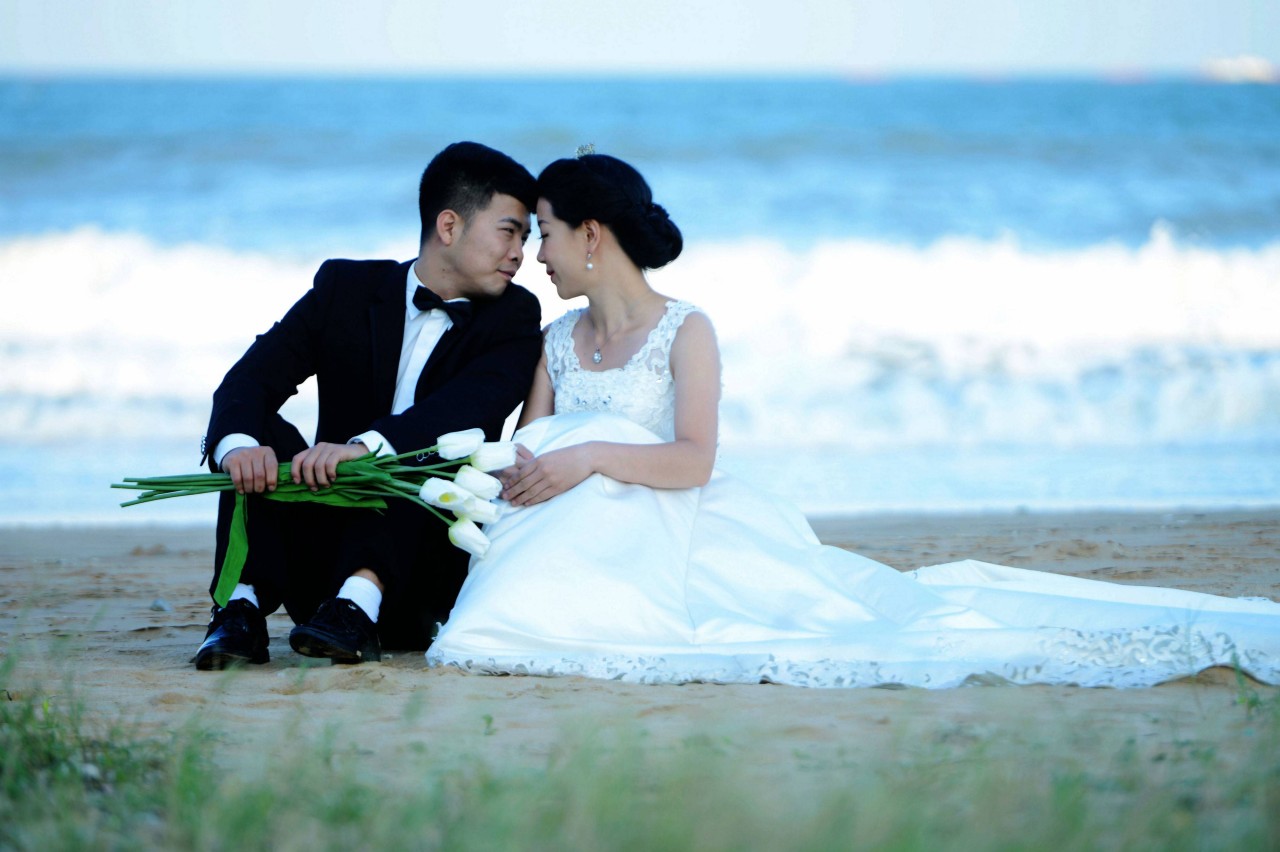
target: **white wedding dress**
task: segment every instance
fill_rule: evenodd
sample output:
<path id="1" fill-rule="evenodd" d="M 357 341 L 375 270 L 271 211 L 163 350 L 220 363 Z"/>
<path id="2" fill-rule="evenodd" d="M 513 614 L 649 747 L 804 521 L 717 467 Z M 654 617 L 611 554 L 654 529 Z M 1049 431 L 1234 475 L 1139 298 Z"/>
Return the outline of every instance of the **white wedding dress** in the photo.
<path id="1" fill-rule="evenodd" d="M 493 544 L 484 559 L 474 560 L 455 607 L 427 654 L 428 664 L 494 674 L 574 675 L 648 683 L 767 682 L 817 687 L 910 686 L 939 688 L 971 683 L 1046 683 L 1136 688 L 1183 677 L 1215 665 L 1236 666 L 1262 682 L 1280 684 L 1280 604 L 1264 599 L 1233 599 L 1173 589 L 1119 585 L 970 561 L 927 567 L 906 573 L 835 547 L 822 546 L 798 510 L 718 471 L 705 487 L 673 490 L 626 484 L 595 474 L 570 491 L 533 507 L 511 508 L 486 530 Z M 643 348 L 622 369 L 584 371 L 573 349 L 571 332 L 582 311 L 572 311 L 550 325 L 545 344 L 557 413 L 525 426 L 515 437 L 536 454 L 588 440 L 650 443 L 673 439 L 673 388 L 667 360 L 672 342 L 691 305 L 673 301 Z"/>

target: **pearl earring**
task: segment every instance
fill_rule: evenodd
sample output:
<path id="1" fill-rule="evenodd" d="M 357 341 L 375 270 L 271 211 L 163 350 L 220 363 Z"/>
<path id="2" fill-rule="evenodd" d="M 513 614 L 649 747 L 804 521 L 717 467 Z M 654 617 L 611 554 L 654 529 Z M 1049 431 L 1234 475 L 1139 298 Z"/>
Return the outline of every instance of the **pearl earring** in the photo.
<path id="1" fill-rule="evenodd" d="M 587 256 L 586 269 L 589 270 L 593 270 L 595 265 L 591 262 L 592 254 L 588 251 Z"/>

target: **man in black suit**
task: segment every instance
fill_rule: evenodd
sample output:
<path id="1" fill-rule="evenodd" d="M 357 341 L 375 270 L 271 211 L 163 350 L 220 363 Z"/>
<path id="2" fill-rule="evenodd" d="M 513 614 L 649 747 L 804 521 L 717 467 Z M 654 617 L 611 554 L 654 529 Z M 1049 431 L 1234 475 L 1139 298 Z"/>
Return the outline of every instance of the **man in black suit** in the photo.
<path id="1" fill-rule="evenodd" d="M 540 353 L 540 308 L 534 295 L 510 282 L 521 265 L 537 191 L 531 173 L 501 152 L 464 141 L 447 147 L 425 168 L 418 191 L 422 231 L 418 257 L 413 262 L 329 260 L 320 267 L 311 289 L 235 363 L 215 393 L 206 440 L 213 466 L 230 474 L 238 491 L 249 495 L 245 511 L 249 550 L 241 578 L 225 608 L 215 604 L 207 635 L 194 660 L 200 670 L 268 661 L 266 615 L 283 605 L 295 623 L 289 642 L 298 653 L 350 663 L 380 659 L 381 647 L 426 648 L 435 622 L 445 620 L 465 576 L 468 555 L 448 543 L 446 526 L 408 501 L 390 501 L 386 513 L 308 503 L 281 503 L 256 496 L 276 488 L 278 461 L 292 458 L 291 478 L 319 490 L 331 484 L 338 463 L 374 451 L 387 455 L 432 446 L 440 434 L 478 427 L 496 441 L 506 418 L 525 397 Z M 277 411 L 305 379 L 316 375 L 320 410 L 313 447 Z M 213 590 L 226 551 L 235 497 L 228 491 L 220 500 Z"/>

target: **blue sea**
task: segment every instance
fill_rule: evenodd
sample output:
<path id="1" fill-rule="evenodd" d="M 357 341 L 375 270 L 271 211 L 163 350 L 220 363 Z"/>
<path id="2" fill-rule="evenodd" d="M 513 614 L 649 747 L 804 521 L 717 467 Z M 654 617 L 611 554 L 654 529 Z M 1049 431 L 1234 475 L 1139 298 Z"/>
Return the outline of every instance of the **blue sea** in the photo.
<path id="1" fill-rule="evenodd" d="M 588 142 L 639 166 L 686 235 L 686 254 L 650 279 L 659 290 L 699 303 L 715 321 L 724 354 L 721 465 L 796 500 L 809 513 L 1280 505 L 1280 87 L 1178 80 L 754 79 L 6 79 L 0 86 L 0 525 L 55 522 L 149 523 L 212 520 L 211 499 L 119 510 L 121 476 L 195 471 L 211 393 L 233 360 L 303 292 L 325 257 L 413 257 L 417 241 L 416 182 L 429 157 L 452 140 L 475 139 L 505 150 L 534 170 Z M 565 310 L 536 261 L 535 236 L 518 280 L 540 297 L 547 321 Z M 314 388 L 307 385 L 286 411 L 306 429 L 314 423 Z"/>

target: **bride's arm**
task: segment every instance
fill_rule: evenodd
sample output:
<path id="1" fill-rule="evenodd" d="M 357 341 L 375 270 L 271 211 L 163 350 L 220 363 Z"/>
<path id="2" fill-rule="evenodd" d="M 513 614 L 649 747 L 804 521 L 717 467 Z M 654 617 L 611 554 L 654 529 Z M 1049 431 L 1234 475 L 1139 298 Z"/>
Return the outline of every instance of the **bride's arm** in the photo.
<path id="1" fill-rule="evenodd" d="M 536 369 L 531 387 L 517 422 L 517 430 L 531 422 L 554 412 L 554 393 L 546 361 L 546 353 L 544 348 Z"/>
<path id="2" fill-rule="evenodd" d="M 554 391 L 546 361 L 546 352 L 544 347 L 534 374 L 533 381 L 516 424 L 516 431 L 537 419 L 554 413 Z M 517 463 L 500 471 L 493 472 L 501 481 L 505 489 L 519 478 L 522 468 L 533 460 L 533 454 L 522 445 L 517 445 Z"/>
<path id="3" fill-rule="evenodd" d="M 671 348 L 671 363 L 675 392 L 675 440 L 655 445 L 589 442 L 546 453 L 523 466 L 502 496 L 516 505 L 537 503 L 568 490 L 596 471 L 618 480 L 661 488 L 683 488 L 704 485 L 710 477 L 715 461 L 721 372 L 718 348 L 710 321 L 702 313 L 692 313 L 685 319 Z"/>

